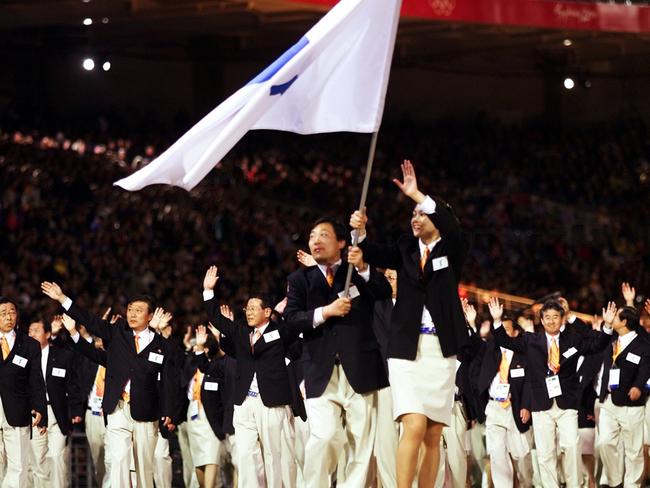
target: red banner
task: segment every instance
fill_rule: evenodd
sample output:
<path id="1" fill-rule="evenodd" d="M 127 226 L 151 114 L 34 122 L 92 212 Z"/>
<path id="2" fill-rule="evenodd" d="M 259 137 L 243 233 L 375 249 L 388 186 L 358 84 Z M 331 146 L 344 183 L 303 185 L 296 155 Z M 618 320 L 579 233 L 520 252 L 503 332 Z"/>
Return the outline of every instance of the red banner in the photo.
<path id="1" fill-rule="evenodd" d="M 576 2 L 541 0 L 403 0 L 402 15 L 413 17 L 476 23 L 538 27 L 557 29 L 645 33 L 650 32 L 650 7 L 638 5 L 632 6 L 599 2 Z M 329 5 L 337 4 L 337 0 L 291 0 L 296 2 Z"/>

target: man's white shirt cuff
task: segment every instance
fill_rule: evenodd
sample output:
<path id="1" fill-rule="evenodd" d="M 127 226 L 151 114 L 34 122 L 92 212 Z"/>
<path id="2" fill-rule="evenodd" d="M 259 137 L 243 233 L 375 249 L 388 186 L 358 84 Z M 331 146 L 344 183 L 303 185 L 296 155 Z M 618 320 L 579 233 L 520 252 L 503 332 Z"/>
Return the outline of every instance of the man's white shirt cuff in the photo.
<path id="1" fill-rule="evenodd" d="M 67 312 L 71 306 L 73 302 L 72 301 L 69 297 L 66 297 L 66 299 L 62 304 L 62 306 Z"/>
<path id="2" fill-rule="evenodd" d="M 371 266 L 367 265 L 366 270 L 362 272 L 357 269 L 358 274 L 363 278 L 365 282 L 368 282 L 370 278 L 370 267 Z"/>
<path id="3" fill-rule="evenodd" d="M 313 327 L 315 328 L 324 323 L 325 321 L 324 317 L 323 316 L 323 307 L 318 307 L 320 308 L 315 309 L 314 313 L 313 322 Z"/>
<path id="4" fill-rule="evenodd" d="M 74 343 L 78 343 L 80 336 L 79 332 L 76 332 L 70 336 Z"/>
<path id="5" fill-rule="evenodd" d="M 502 326 L 502 321 L 500 320 L 495 320 L 493 324 L 494 329 L 496 329 Z"/>
<path id="6" fill-rule="evenodd" d="M 427 214 L 431 214 L 435 213 L 436 209 L 436 203 L 431 197 L 427 195 L 422 203 L 419 204 L 420 209 L 425 213 Z"/>
<path id="7" fill-rule="evenodd" d="M 203 299 L 204 301 L 208 301 L 214 298 L 214 290 L 204 290 L 203 293 Z"/>

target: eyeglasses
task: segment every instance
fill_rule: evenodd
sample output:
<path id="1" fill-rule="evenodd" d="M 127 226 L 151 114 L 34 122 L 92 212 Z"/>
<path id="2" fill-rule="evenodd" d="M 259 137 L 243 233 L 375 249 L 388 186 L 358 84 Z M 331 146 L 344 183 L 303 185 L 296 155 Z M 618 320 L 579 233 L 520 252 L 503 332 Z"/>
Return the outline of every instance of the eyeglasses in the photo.
<path id="1" fill-rule="evenodd" d="M 245 307 L 241 310 L 245 313 L 249 311 L 253 312 L 258 311 L 262 310 L 261 309 L 260 307 Z"/>
<path id="2" fill-rule="evenodd" d="M 0 315 L 0 319 L 3 319 L 7 317 L 15 317 L 17 316 L 17 312 L 1 312 Z"/>

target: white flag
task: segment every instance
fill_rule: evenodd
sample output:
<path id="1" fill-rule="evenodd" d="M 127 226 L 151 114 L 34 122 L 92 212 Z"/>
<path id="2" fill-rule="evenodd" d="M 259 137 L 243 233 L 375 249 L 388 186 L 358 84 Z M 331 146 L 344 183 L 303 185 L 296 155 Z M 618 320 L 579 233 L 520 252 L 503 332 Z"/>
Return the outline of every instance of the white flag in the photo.
<path id="1" fill-rule="evenodd" d="M 190 190 L 196 186 L 250 129 L 272 129 L 307 134 L 343 131 L 370 133 L 378 130 L 381 122 L 399 15 L 401 0 L 341 0 L 298 42 L 255 78 L 213 110 L 156 159 L 130 176 L 114 184 L 133 192 L 151 184 L 171 184 Z"/>

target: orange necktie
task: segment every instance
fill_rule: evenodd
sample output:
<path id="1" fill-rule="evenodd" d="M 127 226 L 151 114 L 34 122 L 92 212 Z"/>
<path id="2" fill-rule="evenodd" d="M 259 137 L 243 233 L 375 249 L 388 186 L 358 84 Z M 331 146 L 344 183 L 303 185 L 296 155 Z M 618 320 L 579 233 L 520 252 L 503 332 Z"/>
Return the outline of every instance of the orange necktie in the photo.
<path id="1" fill-rule="evenodd" d="M 620 342 L 620 338 L 619 340 L 618 338 L 613 347 L 612 362 L 613 364 L 616 360 L 621 351 Z"/>
<path id="2" fill-rule="evenodd" d="M 430 251 L 428 247 L 426 247 L 424 252 L 421 258 L 420 263 L 420 267 L 422 272 L 424 272 L 424 269 L 426 265 L 426 263 L 430 254 Z"/>
<path id="3" fill-rule="evenodd" d="M 135 344 L 136 353 L 138 353 L 140 352 L 139 341 L 139 335 L 137 334 L 134 336 Z"/>
<path id="4" fill-rule="evenodd" d="M 333 285 L 334 279 L 334 275 L 333 270 L 331 266 L 327 266 L 326 271 L 326 278 L 327 282 L 330 287 Z"/>
<path id="5" fill-rule="evenodd" d="M 10 349 L 8 343 L 8 342 L 5 336 L 1 336 L 3 337 L 0 340 L 0 346 L 2 351 L 3 359 L 4 360 L 6 360 L 10 353 Z"/>
<path id="6" fill-rule="evenodd" d="M 499 373 L 500 383 L 504 384 L 508 383 L 508 378 L 510 365 L 510 361 L 506 353 L 502 351 L 502 356 L 499 368 Z M 500 402 L 501 408 L 507 408 L 511 403 L 509 399 Z"/>
<path id="7" fill-rule="evenodd" d="M 554 374 L 558 374 L 560 367 L 559 352 L 559 348 L 557 342 L 555 338 L 553 338 L 549 350 L 549 364 L 548 362 L 549 367 Z"/>
<path id="8" fill-rule="evenodd" d="M 103 398 L 104 394 L 105 382 L 105 374 L 106 370 L 104 366 L 99 366 L 97 371 L 94 386 L 95 384 L 95 391 L 98 398 Z"/>

